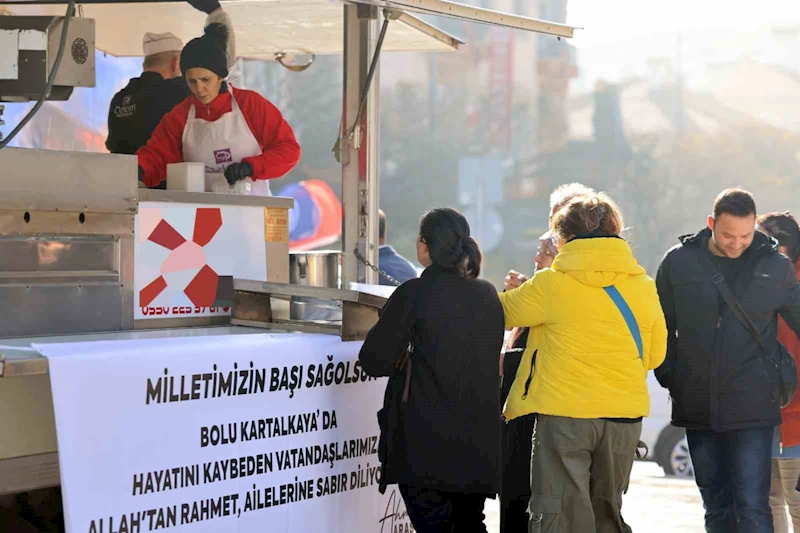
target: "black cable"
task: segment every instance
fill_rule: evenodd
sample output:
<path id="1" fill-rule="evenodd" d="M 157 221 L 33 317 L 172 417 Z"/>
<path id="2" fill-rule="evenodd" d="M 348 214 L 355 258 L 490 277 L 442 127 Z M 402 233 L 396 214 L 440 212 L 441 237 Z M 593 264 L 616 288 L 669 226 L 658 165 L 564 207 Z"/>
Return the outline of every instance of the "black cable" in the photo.
<path id="1" fill-rule="evenodd" d="M 4 140 L 0 141 L 0 149 L 6 147 L 15 136 L 22 130 L 38 111 L 49 96 L 62 61 L 66 46 L 67 36 L 70 23 L 75 7 L 75 0 L 70 0 L 63 22 L 58 51 L 45 87 L 36 104 Z"/>

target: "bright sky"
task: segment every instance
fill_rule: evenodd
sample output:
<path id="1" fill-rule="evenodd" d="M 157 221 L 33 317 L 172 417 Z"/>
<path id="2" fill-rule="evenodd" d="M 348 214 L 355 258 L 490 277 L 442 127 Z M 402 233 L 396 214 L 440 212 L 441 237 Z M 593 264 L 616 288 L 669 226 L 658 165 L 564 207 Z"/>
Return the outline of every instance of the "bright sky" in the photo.
<path id="1" fill-rule="evenodd" d="M 775 48 L 766 51 L 765 46 L 775 44 L 769 41 L 753 39 L 754 32 L 771 26 L 800 27 L 800 0 L 760 0 L 756 2 L 740 0 L 569 0 L 567 24 L 585 28 L 577 31 L 572 43 L 577 47 L 581 79 L 576 89 L 580 91 L 589 89 L 599 77 L 613 82 L 644 73 L 648 59 L 659 57 L 676 58 L 678 48 L 678 33 L 684 34 L 682 49 L 684 72 L 690 72 L 700 64 L 735 60 L 747 55 L 761 59 L 769 54 L 774 62 Z M 800 32 L 796 41 L 784 41 L 781 62 L 791 62 L 793 56 L 800 58 Z"/>
<path id="2" fill-rule="evenodd" d="M 730 0 L 569 0 L 567 22 L 572 25 L 582 26 L 586 29 L 578 33 L 574 43 L 581 47 L 611 43 L 633 37 L 644 37 L 655 34 L 673 33 L 680 30 L 720 29 L 745 31 L 754 30 L 765 24 L 793 25 L 800 24 L 800 2 L 793 0 L 762 0 L 756 1 Z"/>

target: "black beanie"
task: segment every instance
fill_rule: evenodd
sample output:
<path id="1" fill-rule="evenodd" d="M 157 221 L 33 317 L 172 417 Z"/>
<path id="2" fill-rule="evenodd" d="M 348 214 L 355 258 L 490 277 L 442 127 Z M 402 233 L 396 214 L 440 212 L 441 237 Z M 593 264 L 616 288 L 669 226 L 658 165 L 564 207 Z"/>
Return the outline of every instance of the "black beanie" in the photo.
<path id="1" fill-rule="evenodd" d="M 190 68 L 205 68 L 224 78 L 228 77 L 227 54 L 228 29 L 225 25 L 215 23 L 206 26 L 203 36 L 194 39 L 185 45 L 181 53 L 180 64 L 181 71 L 185 74 Z"/>

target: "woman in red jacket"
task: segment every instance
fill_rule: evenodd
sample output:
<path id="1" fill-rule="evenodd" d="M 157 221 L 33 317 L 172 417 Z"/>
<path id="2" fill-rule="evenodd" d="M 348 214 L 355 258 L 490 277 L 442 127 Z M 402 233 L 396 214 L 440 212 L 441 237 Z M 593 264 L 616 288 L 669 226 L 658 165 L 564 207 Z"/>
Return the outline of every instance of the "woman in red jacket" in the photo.
<path id="1" fill-rule="evenodd" d="M 795 489 L 800 472 L 800 393 L 782 411 L 782 424 L 776 430 L 773 449 L 773 461 L 770 497 L 775 533 L 800 532 L 800 494 Z M 792 213 L 787 212 L 762 215 L 758 220 L 758 229 L 777 240 L 779 244 L 781 253 L 787 256 L 795 266 L 798 279 L 800 279 L 800 228 Z M 794 357 L 796 362 L 800 362 L 800 340 L 779 316 L 778 339 Z M 789 527 L 786 515 L 787 506 L 793 527 Z"/>
<path id="2" fill-rule="evenodd" d="M 137 151 L 139 166 L 139 178 L 147 187 L 156 188 L 165 183 L 167 164 L 183 162 L 203 162 L 207 173 L 224 173 L 229 185 L 250 177 L 254 181 L 250 194 L 270 196 L 268 180 L 282 177 L 292 169 L 300 159 L 301 149 L 290 126 L 276 107 L 258 93 L 229 86 L 225 81 L 228 74 L 226 55 L 227 29 L 223 25 L 212 24 L 206 28 L 203 36 L 192 40 L 182 50 L 180 64 L 192 94 L 163 117 L 147 144 Z"/>

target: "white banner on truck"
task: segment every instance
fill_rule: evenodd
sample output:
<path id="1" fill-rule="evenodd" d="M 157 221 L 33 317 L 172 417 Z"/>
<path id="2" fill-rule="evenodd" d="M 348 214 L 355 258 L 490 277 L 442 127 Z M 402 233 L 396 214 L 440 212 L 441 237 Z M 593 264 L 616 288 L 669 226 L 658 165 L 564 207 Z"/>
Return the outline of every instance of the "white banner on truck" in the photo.
<path id="1" fill-rule="evenodd" d="M 302 334 L 251 334 L 243 335 L 36 345 L 49 359 L 67 533 L 140 533 L 160 530 L 182 532 L 292 533 L 296 532 L 391 533 L 412 531 L 401 497 L 393 485 L 380 496 L 377 450 L 379 432 L 375 415 L 382 402 L 385 381 L 367 377 L 356 360 L 361 342 L 344 343 L 334 336 Z"/>

